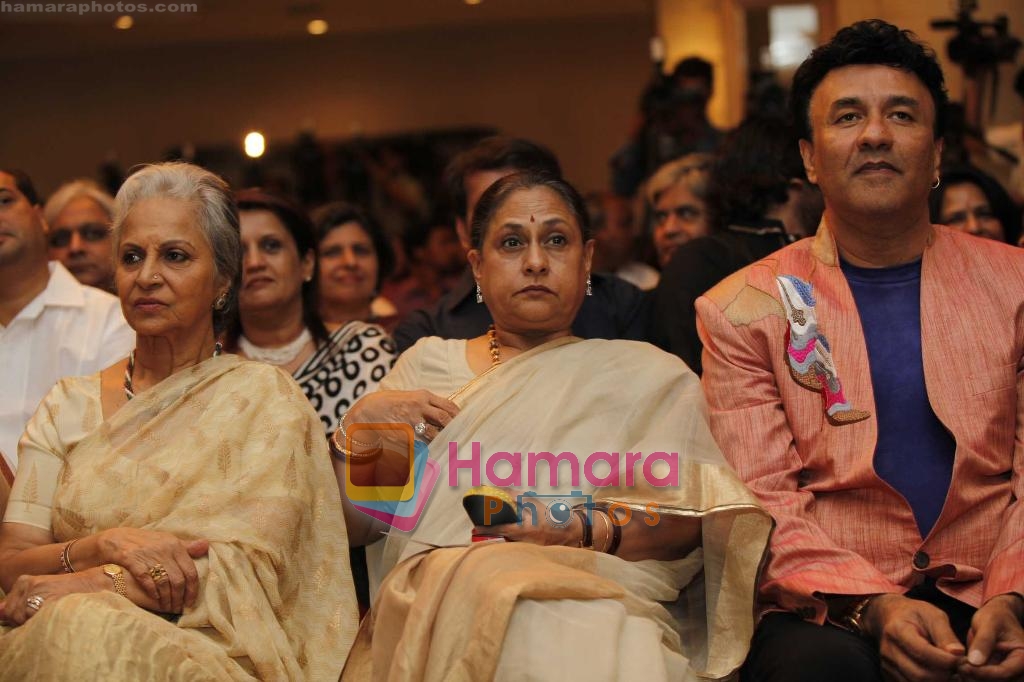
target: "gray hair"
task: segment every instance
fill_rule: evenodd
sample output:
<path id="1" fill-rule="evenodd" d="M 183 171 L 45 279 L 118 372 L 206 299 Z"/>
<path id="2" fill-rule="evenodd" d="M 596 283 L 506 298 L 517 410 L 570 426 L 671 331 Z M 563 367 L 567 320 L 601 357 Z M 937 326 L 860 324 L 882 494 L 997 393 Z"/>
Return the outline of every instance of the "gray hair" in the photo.
<path id="1" fill-rule="evenodd" d="M 91 199 L 108 215 L 108 223 L 113 217 L 115 207 L 114 198 L 93 181 L 86 179 L 76 179 L 59 187 L 46 202 L 43 211 L 46 222 L 51 225 L 66 207 L 70 203 L 78 198 L 85 197 Z"/>
<path id="2" fill-rule="evenodd" d="M 710 170 L 715 157 L 711 154 L 696 152 L 667 163 L 658 168 L 647 182 L 644 195 L 649 205 L 653 207 L 658 200 L 661 194 L 677 184 L 681 183 L 698 198 L 703 200 L 705 197 Z"/>
<path id="3" fill-rule="evenodd" d="M 242 251 L 238 210 L 229 186 L 223 179 L 211 172 L 191 164 L 180 162 L 145 165 L 125 181 L 116 195 L 113 223 L 113 248 L 115 255 L 119 249 L 125 220 L 136 204 L 143 199 L 165 197 L 189 201 L 195 206 L 198 225 L 212 250 L 217 274 L 231 284 L 227 304 L 222 311 L 214 311 L 215 328 L 219 331 L 227 321 L 227 312 L 233 309 L 241 277 Z"/>

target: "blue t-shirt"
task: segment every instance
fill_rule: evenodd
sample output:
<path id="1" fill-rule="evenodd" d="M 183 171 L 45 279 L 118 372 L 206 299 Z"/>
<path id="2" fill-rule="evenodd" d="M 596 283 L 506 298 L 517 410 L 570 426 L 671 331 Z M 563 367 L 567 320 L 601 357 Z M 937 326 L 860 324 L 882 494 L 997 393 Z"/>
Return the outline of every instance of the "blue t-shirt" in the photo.
<path id="1" fill-rule="evenodd" d="M 874 392 L 878 433 L 874 462 L 875 472 L 902 495 L 910 504 L 922 536 L 927 535 L 941 512 L 951 481 L 956 441 L 934 413 L 928 399 L 923 368 L 920 313 L 921 260 L 910 264 L 887 268 L 861 268 L 842 261 L 841 267 L 851 288 L 859 313 L 865 337 Z"/>

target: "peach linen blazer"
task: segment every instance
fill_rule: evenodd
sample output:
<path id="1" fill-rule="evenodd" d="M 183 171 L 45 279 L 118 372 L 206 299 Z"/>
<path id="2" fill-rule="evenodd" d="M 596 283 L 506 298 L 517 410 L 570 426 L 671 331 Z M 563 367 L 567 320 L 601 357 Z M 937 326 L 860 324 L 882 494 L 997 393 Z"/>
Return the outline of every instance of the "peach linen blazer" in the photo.
<path id="1" fill-rule="evenodd" d="M 698 327 L 704 346 L 704 382 L 713 433 L 725 455 L 777 521 L 759 591 L 762 611 L 783 609 L 822 624 L 827 614 L 822 596 L 904 592 L 930 575 L 944 592 L 975 607 L 999 593 L 1024 593 L 1024 367 L 1024 250 L 935 226 L 922 260 L 921 291 L 922 352 L 927 393 L 934 412 L 957 441 L 950 489 L 936 524 L 923 539 L 907 500 L 878 476 L 873 467 L 877 428 L 868 354 L 856 305 L 839 263 L 834 239 L 823 219 L 817 235 L 784 248 L 722 281 L 697 301 Z M 816 378 L 799 372 L 803 350 L 795 354 L 789 339 L 808 316 L 816 317 L 820 360 Z M 809 287 L 813 310 L 794 313 L 779 277 Z"/>

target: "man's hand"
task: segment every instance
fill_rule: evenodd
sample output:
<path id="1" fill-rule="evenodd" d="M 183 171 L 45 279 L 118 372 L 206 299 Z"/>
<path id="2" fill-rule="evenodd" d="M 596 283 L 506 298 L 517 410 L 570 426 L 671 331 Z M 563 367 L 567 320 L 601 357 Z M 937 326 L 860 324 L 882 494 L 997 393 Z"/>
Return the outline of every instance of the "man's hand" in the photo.
<path id="1" fill-rule="evenodd" d="M 947 616 L 942 610 L 926 602 L 894 594 L 883 594 L 873 599 L 866 608 L 863 619 L 864 631 L 878 641 L 882 671 L 888 679 L 913 682 L 948 681 L 964 661 L 965 649 L 952 630 Z"/>
<path id="2" fill-rule="evenodd" d="M 959 673 L 965 680 L 988 681 L 1021 680 L 1024 676 L 1024 628 L 1021 623 L 1024 618 L 1024 600 L 1018 594 L 1005 594 L 994 597 L 984 604 L 974 615 L 968 637 L 969 652 L 966 661 L 959 666 Z"/>

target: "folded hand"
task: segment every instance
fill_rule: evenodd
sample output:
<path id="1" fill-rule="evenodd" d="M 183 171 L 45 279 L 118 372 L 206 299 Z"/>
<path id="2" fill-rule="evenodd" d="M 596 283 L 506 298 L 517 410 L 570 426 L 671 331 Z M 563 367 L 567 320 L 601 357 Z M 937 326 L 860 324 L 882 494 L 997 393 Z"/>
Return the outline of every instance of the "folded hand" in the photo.
<path id="1" fill-rule="evenodd" d="M 134 528 L 113 528 L 99 534 L 99 548 L 105 562 L 121 565 L 148 596 L 159 604 L 159 610 L 168 613 L 181 613 L 185 608 L 193 604 L 198 594 L 198 573 L 193 559 L 207 555 L 209 543 L 204 540 L 185 541 L 170 533 Z"/>

